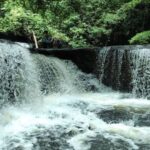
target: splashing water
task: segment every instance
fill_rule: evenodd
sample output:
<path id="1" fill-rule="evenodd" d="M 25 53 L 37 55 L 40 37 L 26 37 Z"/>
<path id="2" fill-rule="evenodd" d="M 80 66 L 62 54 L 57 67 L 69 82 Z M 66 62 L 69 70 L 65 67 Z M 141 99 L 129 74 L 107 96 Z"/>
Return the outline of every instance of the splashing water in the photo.
<path id="1" fill-rule="evenodd" d="M 53 57 L 48 57 L 37 54 L 30 54 L 27 49 L 16 45 L 17 44 L 0 43 L 1 59 L 1 77 L 4 77 L 1 81 L 1 106 L 6 105 L 0 109 L 0 128 L 1 132 L 0 137 L 0 149 L 3 150 L 114 150 L 118 149 L 123 150 L 150 150 L 150 101 L 143 98 L 133 98 L 131 94 L 126 93 L 115 92 L 101 84 L 99 82 L 93 75 L 81 72 L 71 61 L 58 59 Z M 15 104 L 20 103 L 20 105 L 12 105 L 12 99 Z M 17 95 L 15 93 L 15 89 L 19 91 Z M 14 97 L 11 97 L 9 93 L 13 93 Z M 123 54 L 120 58 L 126 57 Z M 6 88 L 10 89 L 10 91 L 4 89 Z M 11 59 L 7 59 L 9 55 Z M 133 67 L 138 68 L 134 64 Z M 11 76 L 11 80 L 9 80 L 9 76 Z M 17 77 L 19 74 L 19 81 Z M 41 88 L 42 94 L 40 91 Z"/>
<path id="2" fill-rule="evenodd" d="M 25 105 L 21 108 L 13 107 L 9 107 L 3 111 L 3 123 L 0 127 L 2 132 L 1 131 L 0 141 L 1 149 L 8 149 L 13 150 L 17 149 L 32 150 L 34 149 L 39 150 L 43 150 L 50 149 L 54 150 L 58 149 L 63 150 L 63 149 L 78 150 L 84 150 L 103 149 L 101 150 L 108 149 L 149 149 L 150 129 L 150 112 L 149 110 L 150 106 L 150 102 L 145 100 L 140 100 L 129 98 L 122 98 L 123 95 L 119 93 L 106 93 L 100 94 L 94 94 L 66 95 L 62 95 L 56 94 L 49 96 L 45 97 L 41 105 L 36 104 L 32 105 Z"/>

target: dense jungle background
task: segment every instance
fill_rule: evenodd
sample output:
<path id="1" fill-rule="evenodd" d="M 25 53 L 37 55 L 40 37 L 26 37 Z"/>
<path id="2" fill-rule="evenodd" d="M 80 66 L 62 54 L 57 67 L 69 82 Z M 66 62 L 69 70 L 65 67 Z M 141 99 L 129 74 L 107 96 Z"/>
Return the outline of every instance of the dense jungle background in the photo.
<path id="1" fill-rule="evenodd" d="M 7 36 L 15 35 L 28 40 L 31 41 L 32 31 L 34 31 L 39 40 L 42 36 L 44 31 L 47 30 L 54 39 L 58 39 L 64 41 L 68 46 L 75 47 L 91 47 L 109 45 L 141 44 L 146 44 L 150 43 L 150 0 L 23 0 L 1 0 L 0 5 L 0 35 Z"/>

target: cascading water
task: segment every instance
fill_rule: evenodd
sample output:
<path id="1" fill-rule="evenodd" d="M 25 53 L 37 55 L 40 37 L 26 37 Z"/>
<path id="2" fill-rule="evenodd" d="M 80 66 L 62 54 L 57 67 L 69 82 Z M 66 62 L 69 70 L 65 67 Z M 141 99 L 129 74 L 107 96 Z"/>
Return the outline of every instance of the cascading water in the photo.
<path id="1" fill-rule="evenodd" d="M 119 76 L 120 78 L 121 69 L 123 54 L 124 51 L 123 50 L 119 50 L 117 49 L 111 50 L 111 48 L 109 47 L 101 49 L 99 54 L 100 54 L 98 58 L 98 67 L 100 72 L 98 73 L 99 75 L 100 82 L 101 82 L 107 85 L 108 86 L 112 86 L 115 90 L 119 90 L 119 88 L 121 85 L 120 79 Z"/>
<path id="2" fill-rule="evenodd" d="M 125 46 L 123 47 L 108 47 L 101 49 L 100 48 L 98 59 L 98 67 L 97 65 L 98 70 L 99 80 L 106 85 L 111 87 L 116 90 L 120 90 L 125 92 L 129 92 L 132 91 L 133 95 L 139 97 L 145 97 L 150 98 L 150 48 L 148 45 L 145 49 L 141 46 L 134 46 L 134 47 Z"/>
<path id="3" fill-rule="evenodd" d="M 133 75 L 133 92 L 135 96 L 136 94 L 139 98 L 141 96 L 150 98 L 150 49 L 146 48 L 142 49 L 137 47 L 138 48 L 131 51 L 131 55 L 133 67 L 132 66 L 133 73 L 132 71 Z"/>
<path id="4" fill-rule="evenodd" d="M 24 48 L 16 44 L 12 44 L 5 41 L 4 40 L 1 44 L 0 42 L 0 90 L 0 106 L 10 103 L 18 103 L 26 101 L 35 99 L 35 90 L 40 96 L 40 90 L 37 83 L 36 78 L 35 70 L 36 70 L 29 53 L 26 48 Z M 27 97 L 28 94 L 28 99 Z"/>
<path id="5" fill-rule="evenodd" d="M 61 92 L 65 92 L 69 89 L 68 88 L 67 86 L 71 87 L 70 88 L 68 92 L 74 89 L 73 84 L 71 79 L 69 75 L 67 80 L 65 80 L 65 77 L 67 77 L 68 73 L 63 62 L 56 58 L 43 56 L 36 54 L 34 57 L 35 62 L 37 65 L 39 69 L 38 75 L 39 77 L 39 82 L 41 82 L 41 88 L 44 94 L 48 93 Z"/>
<path id="6" fill-rule="evenodd" d="M 57 58 L 53 57 L 48 57 L 38 54 L 33 55 L 33 56 L 35 63 L 37 66 L 39 71 L 38 73 L 39 81 L 41 84 L 41 88 L 44 94 L 49 93 L 81 93 L 87 91 L 95 90 L 96 91 L 100 91 L 100 89 L 99 85 L 97 81 L 92 74 L 87 75 L 82 72 L 78 70 L 77 66 L 70 61 L 68 60 L 63 60 L 63 61 Z"/>
<path id="7" fill-rule="evenodd" d="M 71 61 L 57 59 L 59 58 L 49 57 L 37 54 L 30 54 L 28 50 L 19 45 L 6 43 L 0 43 L 1 59 L 1 81 L 1 106 L 3 106 L 0 111 L 0 150 L 118 150 L 150 150 L 150 100 L 133 98 L 131 94 L 116 92 L 103 86 L 93 75 L 81 72 Z M 138 59 L 133 54 L 132 58 L 125 52 L 121 52 L 121 57 L 119 50 L 117 53 L 113 52 L 113 59 L 117 58 L 117 60 L 113 60 L 113 65 L 117 65 L 117 62 L 121 62 L 123 68 L 127 68 L 126 60 Z M 99 71 L 101 80 L 104 80 L 106 71 L 106 67 L 109 63 L 107 59 L 111 57 L 107 56 L 110 49 L 103 50 L 105 51 L 101 51 L 100 57 L 102 61 L 101 69 Z M 112 72 L 123 78 L 122 71 L 122 67 L 113 66 L 117 71 Z M 139 52 L 138 56 L 147 58 L 144 62 L 144 68 L 148 68 L 145 62 L 150 60 L 145 55 L 146 51 L 142 55 Z M 126 84 L 118 78 L 116 84 L 120 87 Z M 132 61 L 132 65 L 129 67 L 138 68 L 139 63 Z M 136 73 L 136 68 L 132 73 L 139 77 Z M 138 84 L 135 85 L 134 80 L 133 85 L 138 87 Z M 148 79 L 148 70 L 146 76 Z M 112 80 L 115 80 L 114 74 Z M 13 105 L 18 103 L 21 105 Z"/>

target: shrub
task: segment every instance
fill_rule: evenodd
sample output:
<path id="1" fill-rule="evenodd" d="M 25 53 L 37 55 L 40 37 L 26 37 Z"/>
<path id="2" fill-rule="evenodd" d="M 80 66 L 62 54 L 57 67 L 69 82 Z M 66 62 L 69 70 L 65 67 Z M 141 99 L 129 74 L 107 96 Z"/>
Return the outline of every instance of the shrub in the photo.
<path id="1" fill-rule="evenodd" d="M 150 29 L 149 31 L 145 31 L 140 33 L 138 33 L 133 37 L 129 40 L 130 44 L 150 44 Z"/>

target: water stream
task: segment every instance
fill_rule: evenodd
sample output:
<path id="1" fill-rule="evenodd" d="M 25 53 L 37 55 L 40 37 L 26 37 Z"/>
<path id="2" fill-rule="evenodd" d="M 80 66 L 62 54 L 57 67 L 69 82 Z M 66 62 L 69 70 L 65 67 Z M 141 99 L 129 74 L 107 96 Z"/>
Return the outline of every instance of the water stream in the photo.
<path id="1" fill-rule="evenodd" d="M 136 98 L 132 92 L 127 92 L 125 93 L 117 92 L 103 85 L 101 81 L 103 77 L 101 75 L 99 81 L 94 75 L 83 73 L 75 64 L 68 60 L 63 60 L 53 57 L 49 57 L 38 54 L 31 54 L 24 46 L 1 41 L 0 46 L 0 55 L 1 59 L 0 70 L 0 84 L 1 88 L 0 107 L 1 105 L 0 114 L 0 150 L 150 150 L 150 102 L 146 97 Z M 149 59 L 145 56 L 147 50 L 144 50 L 137 55 L 147 58 L 143 60 L 144 68 L 148 67 Z M 138 81 L 140 80 L 137 76 L 134 80 L 135 89 L 140 89 Z M 104 62 L 107 61 L 103 59 L 100 71 L 104 74 Z M 139 65 L 137 60 L 133 65 L 136 69 Z M 102 52 L 104 58 L 109 50 L 107 50 Z M 124 58 L 123 54 L 122 54 L 118 59 Z M 148 70 L 145 74 L 148 79 Z M 143 84 L 147 81 L 144 77 Z M 121 85 L 119 79 L 117 84 Z M 132 55 L 133 58 L 138 56 Z"/>

